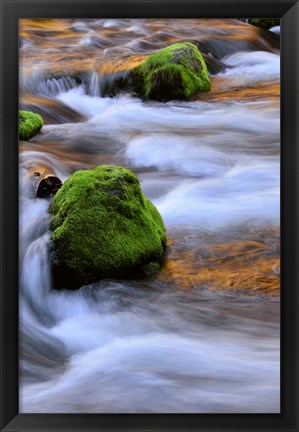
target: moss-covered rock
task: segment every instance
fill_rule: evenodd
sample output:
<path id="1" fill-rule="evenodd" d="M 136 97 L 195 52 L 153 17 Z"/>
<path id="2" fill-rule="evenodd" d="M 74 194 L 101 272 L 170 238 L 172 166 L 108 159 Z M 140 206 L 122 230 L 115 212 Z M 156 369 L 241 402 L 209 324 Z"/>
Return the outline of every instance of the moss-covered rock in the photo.
<path id="1" fill-rule="evenodd" d="M 256 26 L 261 28 L 268 29 L 275 26 L 279 26 L 280 24 L 280 19 L 268 18 L 250 18 L 249 20 L 248 18 L 248 23 Z"/>
<path id="2" fill-rule="evenodd" d="M 129 170 L 119 166 L 102 165 L 92 170 L 81 170 L 74 173 L 63 185 L 54 197 L 49 210 L 54 216 L 51 224 L 53 252 L 53 274 L 56 287 L 75 288 L 84 284 L 93 282 L 105 277 L 129 277 L 140 270 L 143 265 L 160 260 L 163 256 L 166 244 L 165 226 L 157 209 L 142 193 L 138 178 Z"/>
<path id="3" fill-rule="evenodd" d="M 210 91 L 211 85 L 206 64 L 201 54 L 195 45 L 188 42 L 183 43 L 177 43 L 169 46 L 148 57 L 142 64 L 134 68 L 131 72 L 131 77 L 134 89 L 137 94 L 144 99 L 150 99 L 162 101 L 181 99 L 186 100 L 199 91 Z"/>
<path id="4" fill-rule="evenodd" d="M 41 116 L 37 114 L 27 111 L 19 110 L 19 139 L 22 140 L 28 140 L 34 136 L 35 134 L 39 132 L 43 125 L 43 120 Z"/>

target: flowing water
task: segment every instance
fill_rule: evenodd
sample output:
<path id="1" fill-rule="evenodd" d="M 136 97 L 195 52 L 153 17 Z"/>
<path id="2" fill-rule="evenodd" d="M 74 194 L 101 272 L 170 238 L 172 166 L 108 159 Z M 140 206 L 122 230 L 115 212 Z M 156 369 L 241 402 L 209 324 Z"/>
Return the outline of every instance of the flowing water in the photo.
<path id="1" fill-rule="evenodd" d="M 43 114 L 45 121 L 42 131 L 28 142 L 20 142 L 20 412 L 81 413 L 234 413 L 280 412 L 279 210 L 280 206 L 280 132 L 279 84 L 280 68 L 279 35 L 235 20 L 20 20 L 20 107 Z M 51 199 L 36 199 L 32 174 L 40 168 L 50 169 L 64 182 L 75 170 L 89 168 L 103 163 L 123 165 L 133 170 L 139 177 L 143 191 L 159 209 L 167 227 L 168 247 L 164 267 L 158 276 L 142 280 L 103 280 L 75 291 L 57 291 L 53 287 L 48 253 L 50 238 L 48 207 Z M 212 92 L 198 96 L 187 102 L 143 102 L 128 91 L 109 98 L 115 80 L 126 77 L 130 68 L 158 49 L 180 40 L 193 41 L 205 55 L 211 76 Z"/>

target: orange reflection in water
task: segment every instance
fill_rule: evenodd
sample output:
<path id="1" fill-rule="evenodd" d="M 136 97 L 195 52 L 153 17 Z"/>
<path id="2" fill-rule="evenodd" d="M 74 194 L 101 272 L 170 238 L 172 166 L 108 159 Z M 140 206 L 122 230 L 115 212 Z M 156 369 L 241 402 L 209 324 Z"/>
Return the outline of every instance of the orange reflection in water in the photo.
<path id="1" fill-rule="evenodd" d="M 191 289 L 195 287 L 202 286 L 210 290 L 230 290 L 238 289 L 243 290 L 252 295 L 257 293 L 266 295 L 279 296 L 280 290 L 280 268 L 279 245 L 279 228 L 264 229 L 249 236 L 259 238 L 259 240 L 241 240 L 237 239 L 228 241 L 216 242 L 207 234 L 195 234 L 181 237 L 178 232 L 175 237 L 169 238 L 169 250 L 164 269 L 160 276 L 160 280 L 167 283 L 171 282 L 182 289 Z M 183 246 L 190 242 L 195 246 L 188 248 Z M 271 238 L 271 243 L 265 243 Z"/>

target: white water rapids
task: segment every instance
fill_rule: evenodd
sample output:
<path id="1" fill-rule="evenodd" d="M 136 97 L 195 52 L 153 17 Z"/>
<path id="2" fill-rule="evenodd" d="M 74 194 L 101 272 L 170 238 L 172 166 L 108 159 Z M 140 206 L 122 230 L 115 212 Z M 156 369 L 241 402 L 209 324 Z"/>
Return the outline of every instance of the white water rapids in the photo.
<path id="1" fill-rule="evenodd" d="M 51 90 L 47 96 L 82 114 L 86 119 L 80 122 L 45 125 L 41 133 L 31 140 L 32 146 L 20 153 L 20 413 L 280 413 L 280 356 L 279 299 L 236 292 L 209 291 L 208 286 L 185 291 L 154 279 L 133 281 L 104 280 L 76 291 L 57 291 L 52 287 L 50 262 L 48 251 L 50 239 L 48 207 L 51 199 L 36 199 L 30 174 L 36 166 L 48 166 L 63 182 L 73 171 L 72 157 L 77 154 L 89 155 L 92 165 L 102 161 L 126 166 L 138 174 L 143 191 L 159 209 L 168 231 L 189 229 L 221 235 L 232 232 L 240 234 L 242 227 L 260 227 L 279 224 L 280 194 L 280 109 L 271 99 L 255 101 L 222 101 L 211 103 L 203 101 L 157 103 L 143 101 L 129 94 L 122 94 L 113 98 L 88 95 L 86 86 L 62 79 L 59 87 L 49 83 Z M 229 67 L 218 75 L 245 86 L 255 85 L 261 75 L 265 83 L 279 79 L 279 53 L 239 51 L 222 59 Z M 42 148 L 44 142 L 69 154 L 69 160 Z M 105 29 L 113 28 L 114 20 L 105 20 Z M 87 24 L 77 21 L 79 29 Z M 84 43 L 89 43 L 89 36 L 85 35 Z"/>

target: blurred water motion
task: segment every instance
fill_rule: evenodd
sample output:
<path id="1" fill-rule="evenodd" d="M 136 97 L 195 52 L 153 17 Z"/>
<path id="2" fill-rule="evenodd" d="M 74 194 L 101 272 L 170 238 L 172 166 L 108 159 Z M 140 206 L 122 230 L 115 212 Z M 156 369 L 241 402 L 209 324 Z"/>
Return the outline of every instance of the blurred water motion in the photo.
<path id="1" fill-rule="evenodd" d="M 280 248 L 279 230 L 280 184 L 279 35 L 236 20 L 129 20 L 101 19 L 85 20 L 25 19 L 20 21 L 20 106 L 42 114 L 46 122 L 41 132 L 28 142 L 20 142 L 20 413 L 280 413 L 280 306 L 279 302 Z M 89 168 L 102 163 L 121 164 L 137 172 L 144 193 L 156 204 L 167 226 L 168 248 L 163 270 L 156 278 L 136 281 L 104 280 L 76 291 L 55 291 L 52 285 L 49 252 L 49 199 L 35 199 L 31 177 L 37 166 L 49 169 L 63 181 L 75 170 Z M 124 76 L 151 53 L 171 43 L 184 40 L 193 41 L 204 54 L 211 75 L 212 92 L 198 95 L 189 102 L 145 103 L 127 92 L 112 98 L 104 94 L 118 76 Z"/>

